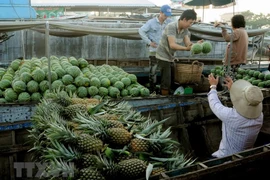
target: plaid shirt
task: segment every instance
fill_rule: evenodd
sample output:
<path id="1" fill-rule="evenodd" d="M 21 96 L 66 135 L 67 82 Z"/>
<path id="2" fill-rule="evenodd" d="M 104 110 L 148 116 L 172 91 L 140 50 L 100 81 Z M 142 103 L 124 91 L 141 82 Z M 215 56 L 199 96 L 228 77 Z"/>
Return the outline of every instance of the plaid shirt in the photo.
<path id="1" fill-rule="evenodd" d="M 215 89 L 211 89 L 211 90 L 208 94 L 208 99 L 210 107 L 212 111 L 222 122 L 222 138 L 219 147 L 218 151 L 214 152 L 212 155 L 214 157 L 222 157 L 234 154 L 236 153 L 253 147 L 263 123 L 263 112 L 259 117 L 255 119 L 248 119 L 238 114 L 235 108 L 231 108 L 223 106 L 217 95 L 217 91 Z"/>

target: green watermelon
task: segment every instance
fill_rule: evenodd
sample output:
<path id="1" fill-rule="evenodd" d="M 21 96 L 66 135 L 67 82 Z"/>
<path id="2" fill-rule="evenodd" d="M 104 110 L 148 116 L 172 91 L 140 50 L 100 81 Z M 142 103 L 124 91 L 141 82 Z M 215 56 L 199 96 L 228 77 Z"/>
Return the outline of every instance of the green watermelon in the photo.
<path id="1" fill-rule="evenodd" d="M 202 53 L 207 54 L 211 52 L 212 48 L 212 44 L 208 41 L 204 41 L 202 44 Z"/>
<path id="2" fill-rule="evenodd" d="M 197 43 L 196 43 L 191 46 L 191 50 L 190 50 L 192 54 L 200 54 L 201 53 L 203 48 L 202 45 L 203 44 Z"/>

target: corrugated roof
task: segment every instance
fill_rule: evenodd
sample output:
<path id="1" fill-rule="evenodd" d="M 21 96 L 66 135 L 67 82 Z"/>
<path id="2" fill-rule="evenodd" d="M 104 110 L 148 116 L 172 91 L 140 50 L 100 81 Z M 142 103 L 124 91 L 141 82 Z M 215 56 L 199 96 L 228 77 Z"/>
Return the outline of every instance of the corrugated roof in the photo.
<path id="1" fill-rule="evenodd" d="M 156 5 L 151 2 L 147 0 L 98 0 L 100 1 L 94 0 L 31 0 L 31 6 L 35 7 L 50 6 L 66 7 L 69 6 L 100 6 L 105 7 L 103 6 L 110 7 L 155 7 Z"/>

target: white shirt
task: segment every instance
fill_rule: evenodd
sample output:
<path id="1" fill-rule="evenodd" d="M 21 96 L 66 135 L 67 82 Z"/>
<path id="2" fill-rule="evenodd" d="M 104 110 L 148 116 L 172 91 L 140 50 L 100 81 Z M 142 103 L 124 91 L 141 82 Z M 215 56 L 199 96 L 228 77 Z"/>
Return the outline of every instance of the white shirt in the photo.
<path id="1" fill-rule="evenodd" d="M 255 119 L 248 119 L 244 117 L 237 113 L 236 109 L 234 108 L 225 107 L 220 101 L 218 97 L 216 89 L 212 89 L 208 94 L 208 99 L 210 107 L 212 111 L 222 122 L 222 138 L 219 147 L 218 151 L 214 152 L 212 155 L 214 157 L 222 157 L 234 154 L 236 153 L 253 147 L 263 123 L 263 112 L 259 117 Z"/>

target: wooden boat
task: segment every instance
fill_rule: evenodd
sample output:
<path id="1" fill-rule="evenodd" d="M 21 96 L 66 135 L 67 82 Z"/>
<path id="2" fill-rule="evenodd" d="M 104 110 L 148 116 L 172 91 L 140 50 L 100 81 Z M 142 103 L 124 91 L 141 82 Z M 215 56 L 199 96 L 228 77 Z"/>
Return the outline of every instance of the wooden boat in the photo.
<path id="1" fill-rule="evenodd" d="M 234 172 L 247 167 L 253 167 L 252 164 L 263 163 L 269 158 L 269 145 L 267 146 L 247 151 L 228 157 L 211 161 L 203 161 L 213 152 L 218 148 L 221 137 L 221 129 L 220 131 L 221 122 L 213 114 L 208 104 L 207 97 L 207 93 L 196 93 L 198 94 L 167 96 L 157 96 L 145 98 L 134 98 L 126 99 L 132 107 L 146 116 L 159 120 L 170 117 L 168 121 L 164 124 L 167 127 L 172 126 L 172 138 L 180 142 L 183 146 L 186 152 L 192 152 L 202 163 L 189 167 L 171 172 L 166 172 L 164 177 L 153 177 L 153 180 L 158 179 L 188 179 L 192 177 L 199 180 L 198 174 L 203 177 L 212 178 L 221 176 L 229 171 Z M 27 145 L 28 133 L 27 129 L 31 127 L 31 123 L 30 119 L 35 109 L 35 103 L 27 104 L 0 104 L 0 110 L 1 114 L 0 119 L 0 174 L 1 180 L 16 179 L 16 173 L 13 166 L 15 162 L 31 162 L 31 153 L 27 152 L 32 146 Z M 265 118 L 270 119 L 270 103 L 269 98 L 270 94 L 269 89 L 262 89 L 265 98 L 264 109 Z M 227 95 L 220 95 L 221 100 L 228 105 L 231 105 Z M 244 174 L 240 170 L 239 173 Z M 212 176 L 213 172 L 216 176 Z"/>

